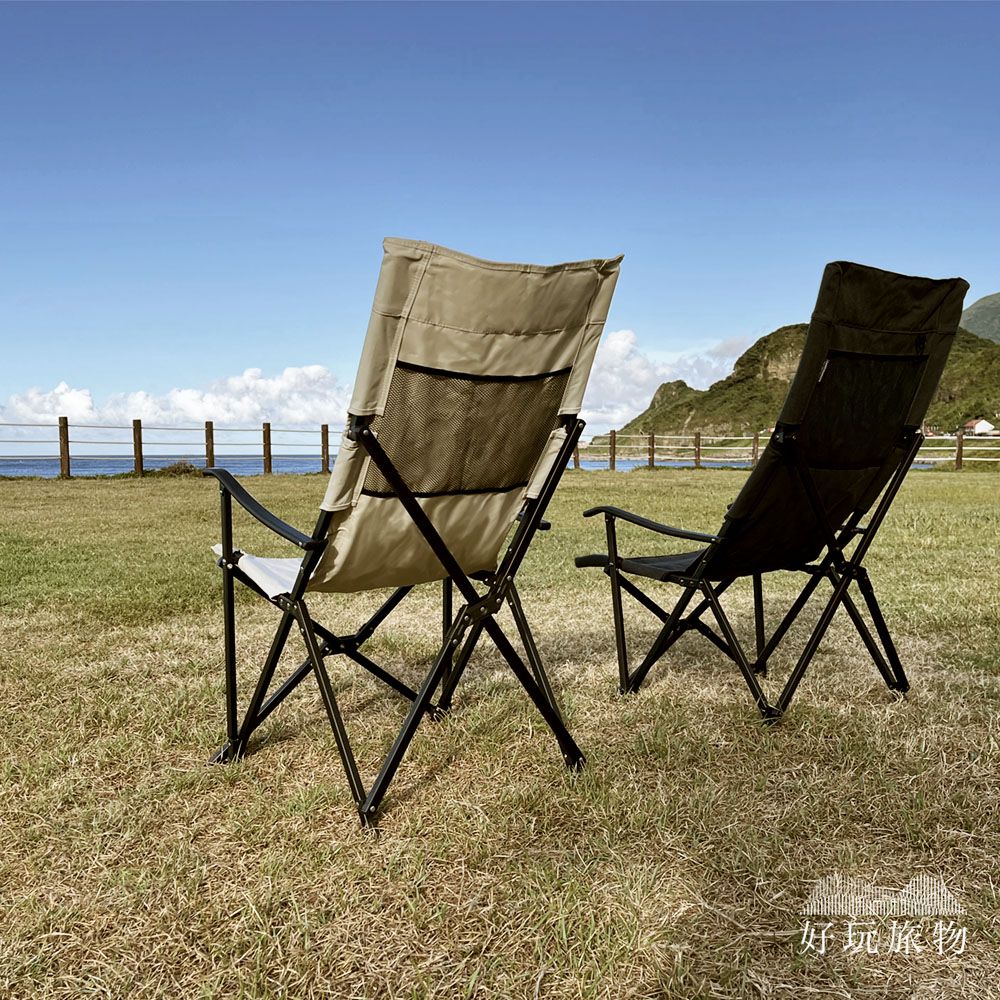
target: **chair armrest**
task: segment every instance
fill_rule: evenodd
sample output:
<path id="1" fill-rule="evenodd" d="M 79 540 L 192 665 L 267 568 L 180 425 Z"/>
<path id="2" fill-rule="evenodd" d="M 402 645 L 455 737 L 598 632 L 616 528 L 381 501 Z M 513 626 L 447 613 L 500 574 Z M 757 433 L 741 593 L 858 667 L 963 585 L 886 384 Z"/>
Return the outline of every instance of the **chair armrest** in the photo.
<path id="1" fill-rule="evenodd" d="M 708 543 L 712 543 L 718 540 L 719 536 L 672 527 L 660 523 L 613 506 L 598 506 L 584 511 L 584 517 L 589 517 L 602 513 L 611 517 L 621 519 L 658 533 L 683 539 Z"/>
<path id="2" fill-rule="evenodd" d="M 550 530 L 552 526 L 550 522 L 544 519 L 541 519 L 538 524 L 538 529 L 536 530 L 543 531 Z M 518 522 L 523 521 L 525 512 L 522 508 L 515 517 Z"/>
<path id="3" fill-rule="evenodd" d="M 288 524 L 269 511 L 246 490 L 227 470 L 219 468 L 208 468 L 203 470 L 203 474 L 217 479 L 221 490 L 228 494 L 259 522 L 287 541 L 305 550 L 314 550 L 321 547 L 326 543 L 323 539 L 314 539 Z"/>

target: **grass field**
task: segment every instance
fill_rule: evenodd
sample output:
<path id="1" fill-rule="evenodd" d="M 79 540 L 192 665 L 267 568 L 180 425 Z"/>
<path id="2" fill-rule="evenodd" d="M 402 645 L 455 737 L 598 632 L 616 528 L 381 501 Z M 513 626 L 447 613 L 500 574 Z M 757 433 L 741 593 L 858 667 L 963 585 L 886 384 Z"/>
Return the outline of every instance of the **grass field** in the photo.
<path id="1" fill-rule="evenodd" d="M 217 493 L 208 480 L 0 481 L 0 768 L 0 997 L 145 998 L 358 997 L 983 998 L 1000 996 L 1000 586 L 1000 504 L 992 474 L 911 475 L 868 561 L 914 688 L 905 702 L 889 696 L 844 616 L 837 619 L 786 718 L 772 729 L 761 726 L 737 670 L 703 639 L 686 636 L 657 667 L 638 697 L 618 698 L 608 587 L 601 573 L 572 569 L 572 555 L 601 548 L 602 524 L 580 518 L 582 508 L 605 499 L 686 527 L 714 530 L 743 473 L 663 471 L 654 473 L 568 473 L 550 512 L 555 530 L 540 537 L 523 572 L 522 596 L 571 728 L 590 762 L 580 775 L 566 774 L 553 740 L 492 648 L 483 642 L 447 721 L 422 726 L 386 802 L 378 837 L 360 829 L 316 688 L 310 681 L 266 724 L 260 751 L 230 768 L 206 766 L 223 732 L 219 579 L 208 548 L 217 538 Z M 823 957 L 803 950 L 801 909 L 814 880 L 837 871 L 898 888 L 920 873 L 940 876 L 967 906 L 965 953 L 851 954 L 838 937 Z M 403 717 L 404 703 L 346 664 L 329 663 L 364 776 L 369 779 Z M 370 650 L 404 677 L 418 680 L 432 655 L 439 621 L 437 587 L 426 587 L 399 610 Z M 252 479 L 254 492 L 291 522 L 310 529 L 324 485 L 320 476 Z M 239 607 L 246 685 L 274 624 L 273 609 L 248 598 Z M 316 618 L 345 629 L 375 606 L 375 594 L 313 601 Z M 745 635 L 753 635 L 749 587 L 735 588 L 724 599 Z M 766 594 L 775 615 L 793 595 L 793 580 L 770 582 Z M 282 553 L 241 521 L 237 540 L 246 549 Z M 655 622 L 636 609 L 632 634 L 648 638 Z M 791 648 L 773 660 L 771 686 L 788 671 Z M 625 546 L 647 540 L 623 530 Z"/>

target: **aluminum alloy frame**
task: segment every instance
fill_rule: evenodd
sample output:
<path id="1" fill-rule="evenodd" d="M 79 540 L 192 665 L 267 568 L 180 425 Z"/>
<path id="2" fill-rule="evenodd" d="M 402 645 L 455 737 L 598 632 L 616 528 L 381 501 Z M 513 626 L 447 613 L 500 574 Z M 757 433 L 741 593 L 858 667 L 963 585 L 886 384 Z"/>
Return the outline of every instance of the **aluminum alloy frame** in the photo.
<path id="1" fill-rule="evenodd" d="M 585 517 L 604 514 L 609 559 L 603 571 L 610 579 L 620 694 L 636 693 L 654 665 L 686 631 L 696 631 L 709 640 L 738 666 L 761 717 L 767 722 L 775 722 L 786 711 L 839 607 L 843 606 L 887 688 L 904 696 L 910 685 L 863 561 L 925 438 L 917 428 L 903 429 L 903 457 L 891 476 L 866 524 L 861 525 L 865 512 L 852 512 L 839 527 L 831 524 L 815 482 L 797 447 L 796 428 L 778 426 L 773 441 L 797 473 L 825 536 L 825 550 L 816 561 L 797 567 L 769 572 L 803 572 L 811 577 L 769 638 L 766 634 L 763 594 L 763 573 L 752 573 L 755 652 L 753 660 L 747 655 L 719 599 L 736 580 L 735 576 L 712 582 L 705 577 L 713 554 L 726 543 L 729 521 L 716 536 L 668 526 L 614 507 L 598 506 L 584 512 Z M 626 576 L 618 549 L 616 522 L 622 520 L 667 536 L 708 543 L 706 548 L 687 573 L 679 573 L 665 581 L 684 588 L 672 610 L 668 613 Z M 769 701 L 757 677 L 766 675 L 768 661 L 824 578 L 834 588 L 775 703 Z M 639 665 L 630 670 L 622 600 L 623 591 L 664 623 Z M 848 590 L 856 582 L 875 629 L 874 636 Z M 710 610 L 721 634 L 716 633 L 701 617 Z M 695 596 L 701 597 L 697 604 L 684 615 Z M 581 558 L 576 565 L 590 565 Z"/>
<path id="2" fill-rule="evenodd" d="M 283 522 L 260 504 L 224 469 L 205 469 L 219 484 L 221 499 L 222 576 L 226 719 L 226 741 L 211 759 L 215 763 L 227 763 L 247 755 L 252 734 L 310 673 L 315 676 L 355 804 L 365 826 L 375 823 L 386 793 L 424 716 L 440 719 L 451 707 L 455 691 L 477 643 L 486 632 L 555 736 L 567 768 L 580 769 L 586 759 L 566 727 L 521 604 L 514 579 L 537 532 L 550 528 L 543 516 L 586 424 L 573 415 L 560 418 L 567 436 L 536 497 L 525 499 L 508 546 L 495 572 L 475 575 L 476 582 L 486 587 L 483 593 L 463 570 L 370 428 L 371 418 L 352 417 L 346 434 L 365 449 L 448 574 L 442 585 L 442 644 L 420 687 L 416 691 L 367 656 L 361 648 L 413 588 L 400 586 L 355 633 L 338 636 L 312 619 L 305 600 L 306 586 L 324 551 L 332 514 L 322 511 L 310 536 Z M 348 658 L 412 703 L 407 715 L 370 788 L 363 783 L 324 659 L 337 654 Z M 239 567 L 240 552 L 233 547 L 232 506 L 233 499 L 265 526 L 305 551 L 295 583 L 288 593 L 271 598 Z M 238 581 L 281 610 L 282 616 L 241 721 L 238 705 L 234 582 Z M 293 625 L 299 628 L 307 657 L 269 696 L 270 687 Z M 526 664 L 495 617 L 505 604 L 509 606 L 527 659 Z M 455 611 L 454 589 L 462 602 Z"/>

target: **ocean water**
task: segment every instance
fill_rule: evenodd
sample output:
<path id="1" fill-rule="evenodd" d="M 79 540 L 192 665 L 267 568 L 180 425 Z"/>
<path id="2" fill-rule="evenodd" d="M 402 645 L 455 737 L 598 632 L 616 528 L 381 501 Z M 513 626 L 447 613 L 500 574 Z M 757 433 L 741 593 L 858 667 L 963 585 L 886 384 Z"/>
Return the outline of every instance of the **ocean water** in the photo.
<path id="1" fill-rule="evenodd" d="M 114 456 L 71 456 L 71 475 L 76 478 L 117 475 L 134 471 L 132 455 Z M 0 477 L 25 476 L 58 478 L 60 470 L 58 457 L 9 457 L 0 457 Z M 237 476 L 263 475 L 263 459 L 259 456 L 234 455 L 230 456 L 216 454 L 215 464 L 230 471 Z M 271 463 L 275 473 L 317 473 L 321 471 L 320 457 L 286 456 L 274 455 Z M 144 455 L 144 467 L 146 471 L 163 468 L 182 461 L 187 462 L 200 469 L 205 465 L 204 454 Z"/>
<path id="2" fill-rule="evenodd" d="M 133 460 L 130 455 L 71 457 L 71 473 L 74 478 L 118 475 L 133 472 Z M 60 469 L 58 457 L 0 457 L 0 477 L 27 477 L 58 478 Z M 320 473 L 322 460 L 316 457 L 273 455 L 272 468 L 275 473 Z M 263 475 L 262 457 L 216 455 L 216 465 L 226 469 L 240 477 Z M 146 455 L 143 466 L 147 470 L 162 468 L 180 461 L 186 461 L 199 468 L 204 466 L 203 454 L 173 454 L 169 455 Z M 634 459 L 619 459 L 616 463 L 616 471 L 626 471 L 646 465 L 646 461 Z M 705 467 L 750 468 L 749 461 L 702 462 Z M 583 469 L 608 469 L 606 460 L 580 460 Z M 657 462 L 660 467 L 691 468 L 694 462 L 676 461 Z M 331 464 L 336 456 L 331 453 Z"/>

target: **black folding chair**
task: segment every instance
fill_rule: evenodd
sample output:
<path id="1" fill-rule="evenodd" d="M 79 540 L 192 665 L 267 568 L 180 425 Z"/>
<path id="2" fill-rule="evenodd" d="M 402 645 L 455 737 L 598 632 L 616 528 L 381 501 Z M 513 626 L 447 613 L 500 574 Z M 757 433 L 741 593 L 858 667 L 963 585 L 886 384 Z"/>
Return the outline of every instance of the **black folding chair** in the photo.
<path id="1" fill-rule="evenodd" d="M 577 416 L 618 273 L 619 257 L 545 267 L 484 261 L 424 242 L 388 240 L 345 433 L 315 528 L 308 536 L 268 512 L 224 469 L 205 470 L 218 480 L 222 498 L 222 543 L 215 547 L 223 577 L 227 741 L 213 759 L 224 763 L 245 755 L 252 735 L 309 673 L 316 677 L 352 793 L 364 823 L 373 821 L 422 717 L 449 710 L 458 683 L 483 632 L 489 636 L 553 732 L 568 766 L 579 767 L 585 759 L 564 724 L 521 604 L 514 579 L 537 532 L 549 527 L 542 518 L 585 424 Z M 374 783 L 365 788 L 324 659 L 344 655 L 412 703 Z M 441 647 L 418 691 L 369 658 L 362 648 L 416 584 L 443 580 L 443 635 Z M 281 620 L 242 720 L 238 714 L 234 585 L 237 580 L 280 609 Z M 350 634 L 336 635 L 312 618 L 305 599 L 310 592 L 352 592 L 385 587 L 396 588 L 371 618 Z M 298 559 L 259 558 L 233 548 L 232 501 L 303 553 Z M 270 688 L 292 626 L 299 627 L 307 657 L 272 693 Z M 504 604 L 510 606 L 527 665 L 495 617 Z M 453 587 L 462 602 L 453 607 Z"/>
<path id="2" fill-rule="evenodd" d="M 610 579 L 621 693 L 637 691 L 654 664 L 689 630 L 701 634 L 736 663 L 763 718 L 773 721 L 787 709 L 839 606 L 845 609 L 883 680 L 892 691 L 907 692 L 909 684 L 863 561 L 923 441 L 922 423 L 937 386 L 957 329 L 967 283 L 961 279 L 935 280 L 901 275 L 847 262 L 827 265 L 800 363 L 768 445 L 715 535 L 674 528 L 612 506 L 589 508 L 584 516 L 605 515 L 608 553 L 578 557 L 577 567 L 601 567 Z M 758 679 L 791 626 L 824 579 L 833 589 L 776 702 L 769 702 Z M 779 570 L 803 572 L 809 579 L 769 638 L 766 633 L 762 575 Z M 616 526 L 621 520 L 667 537 L 702 543 L 702 547 L 689 552 L 632 557 L 620 556 Z M 755 615 L 755 655 L 747 655 L 720 601 L 722 594 L 740 577 L 752 578 Z M 622 600 L 623 591 L 663 623 L 649 649 L 634 669 L 629 666 Z M 678 585 L 682 594 L 668 613 L 635 584 L 634 577 Z M 855 583 L 875 627 L 873 636 L 850 592 Z M 710 610 L 718 633 L 703 618 Z"/>

